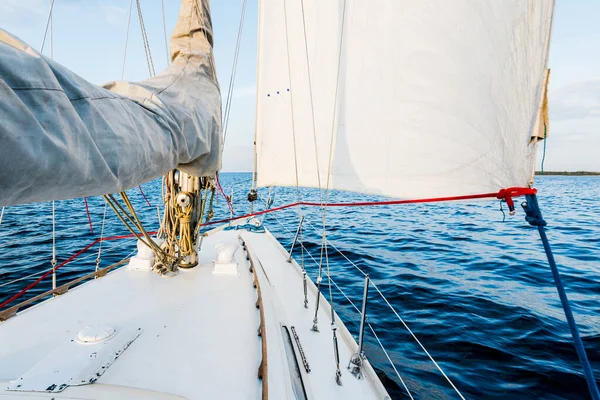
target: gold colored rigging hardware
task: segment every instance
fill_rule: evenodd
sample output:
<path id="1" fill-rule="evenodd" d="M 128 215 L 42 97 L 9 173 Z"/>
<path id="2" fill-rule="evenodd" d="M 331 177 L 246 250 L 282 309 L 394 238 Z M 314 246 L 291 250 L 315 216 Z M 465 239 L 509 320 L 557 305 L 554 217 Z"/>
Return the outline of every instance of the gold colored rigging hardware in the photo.
<path id="1" fill-rule="evenodd" d="M 190 268 L 197 265 L 197 251 L 194 244 L 198 241 L 200 225 L 213 217 L 213 203 L 216 187 L 213 180 L 205 177 L 201 178 L 193 176 L 177 170 L 172 170 L 162 178 L 161 191 L 165 208 L 157 235 L 158 242 L 151 238 L 138 216 L 133 205 L 125 192 L 119 192 L 123 205 L 111 194 L 104 196 L 105 200 L 128 230 L 133 234 L 146 246 L 153 250 L 156 256 L 155 271 L 162 275 L 170 272 L 174 272 L 179 268 Z M 209 190 L 211 194 L 210 201 L 208 197 Z"/>

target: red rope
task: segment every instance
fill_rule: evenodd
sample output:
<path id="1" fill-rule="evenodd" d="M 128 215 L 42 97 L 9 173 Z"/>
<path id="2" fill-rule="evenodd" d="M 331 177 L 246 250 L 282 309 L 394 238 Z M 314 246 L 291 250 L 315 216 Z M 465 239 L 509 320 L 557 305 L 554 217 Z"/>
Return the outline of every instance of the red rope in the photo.
<path id="1" fill-rule="evenodd" d="M 426 203 L 467 200 L 489 198 L 495 198 L 505 200 L 509 206 L 514 204 L 511 198 L 531 194 L 536 194 L 537 190 L 533 188 L 509 188 L 507 189 L 501 189 L 500 192 L 468 195 L 419 199 L 366 202 L 323 203 L 309 202 L 297 202 L 257 212 L 231 218 L 213 221 L 201 225 L 203 226 L 229 222 L 235 220 L 261 215 L 297 206 L 334 207 L 349 207 L 372 206 Z"/>
<path id="2" fill-rule="evenodd" d="M 141 187 L 141 186 L 142 185 L 138 186 L 140 192 L 143 197 L 147 203 L 148 206 L 151 206 L 151 204 L 146 196 L 143 191 Z"/>
<path id="3" fill-rule="evenodd" d="M 91 233 L 94 234 L 93 227 L 89 210 L 88 205 L 87 198 L 85 197 L 82 199 L 84 200 L 86 212 L 88 220 Z"/>
<path id="4" fill-rule="evenodd" d="M 219 190 L 222 195 L 226 201 L 231 212 L 233 215 L 234 211 L 231 202 L 231 201 L 225 194 L 220 184 L 218 174 L 216 174 L 216 183 Z"/>
<path id="5" fill-rule="evenodd" d="M 11 303 L 23 295 L 38 284 L 47 277 L 52 274 L 53 270 L 50 269 L 42 275 L 35 281 L 10 298 L 0 304 L 0 309 Z M 55 270 L 57 270 L 63 266 L 73 261 L 79 256 L 84 253 L 100 241 L 101 239 L 97 238 L 89 244 L 71 256 L 66 260 L 56 266 Z M 121 239 L 130 238 L 134 237 L 133 233 L 128 235 L 113 236 L 107 237 L 102 239 L 104 241 L 108 241 Z M 155 234 L 158 232 L 148 232 L 149 235 Z M 136 235 L 141 237 L 141 234 Z"/>
<path id="6" fill-rule="evenodd" d="M 297 202 L 257 212 L 231 218 L 207 222 L 200 226 L 206 226 L 265 214 L 297 206 L 334 207 L 349 207 L 374 206 L 425 203 L 467 200 L 489 198 L 495 198 L 505 200 L 509 206 L 514 205 L 512 198 L 520 196 L 537 194 L 537 190 L 533 188 L 507 188 L 495 193 L 489 193 L 469 195 L 444 197 L 419 199 L 405 200 L 397 200 L 370 202 L 336 203 Z M 52 273 L 52 268 L 31 284 L 9 299 L 0 304 L 0 309 L 9 304 L 20 297 Z M 55 270 L 69 263 L 101 240 L 97 239 L 85 247 L 57 266 Z M 102 239 L 107 241 L 134 237 L 132 233 L 131 235 L 113 236 Z M 217 185 L 223 195 L 228 201 L 231 211 L 232 209 L 228 199 L 224 194 L 217 179 Z M 156 234 L 156 232 L 149 232 L 148 234 Z"/>

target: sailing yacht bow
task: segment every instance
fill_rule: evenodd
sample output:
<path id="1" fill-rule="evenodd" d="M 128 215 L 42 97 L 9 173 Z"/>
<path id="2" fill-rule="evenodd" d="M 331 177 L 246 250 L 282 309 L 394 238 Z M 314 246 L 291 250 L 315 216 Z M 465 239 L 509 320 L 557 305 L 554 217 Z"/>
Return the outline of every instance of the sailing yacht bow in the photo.
<path id="1" fill-rule="evenodd" d="M 254 216 L 204 233 L 200 231 L 208 190 L 221 166 L 221 104 L 212 51 L 213 35 L 208 0 L 184 0 L 171 42 L 171 64 L 163 73 L 138 83 L 112 82 L 98 88 L 0 29 L 0 206 L 105 194 L 124 190 L 166 174 L 166 209 L 157 241 L 144 231 L 125 193 L 121 195 L 151 250 L 140 243 L 128 266 L 65 293 L 56 289 L 46 294 L 60 295 L 18 313 L 19 304 L 0 312 L 0 396 L 70 398 L 176 399 L 185 398 L 360 398 L 389 399 L 389 395 L 362 350 L 363 332 L 366 321 L 369 278 L 366 274 L 358 345 L 320 289 L 326 276 L 321 262 L 316 286 L 309 280 L 304 265 L 292 260 L 292 249 L 301 235 L 303 215 L 289 254 Z M 256 144 L 258 186 L 304 186 L 408 198 L 462 196 L 481 199 L 510 188 L 525 189 L 527 221 L 538 226 L 551 259 L 534 190 L 529 188 L 537 141 L 547 135 L 547 66 L 554 0 L 453 1 L 417 0 L 260 0 L 259 7 Z M 170 280 L 153 273 L 160 253 L 171 261 Z M 323 211 L 323 249 L 327 263 L 326 215 Z M 438 370 L 462 399 L 459 390 L 428 353 Z M 563 305 L 567 302 L 558 277 L 557 284 Z M 110 204 L 130 217 L 112 196 Z M 394 366 L 408 396 L 413 397 Z"/>

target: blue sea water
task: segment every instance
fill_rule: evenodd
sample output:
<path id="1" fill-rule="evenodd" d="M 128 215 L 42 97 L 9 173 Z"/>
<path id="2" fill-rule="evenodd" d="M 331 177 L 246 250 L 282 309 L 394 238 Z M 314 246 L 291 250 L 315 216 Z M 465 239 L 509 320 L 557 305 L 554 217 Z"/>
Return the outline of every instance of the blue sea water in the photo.
<path id="1" fill-rule="evenodd" d="M 525 222 L 523 212 L 518 209 L 516 216 L 503 216 L 497 201 L 329 209 L 327 213 L 327 239 L 370 277 L 467 399 L 587 399 L 587 388 L 537 232 Z M 543 176 L 537 178 L 540 205 L 548 226 L 548 234 L 590 359 L 598 378 L 600 370 L 600 177 L 577 177 Z M 50 266 L 52 239 L 51 202 L 6 208 L 0 230 L 0 303 L 31 283 Z M 368 319 L 415 398 L 428 399 L 458 398 L 456 394 L 376 291 L 370 288 Z M 60 263 L 100 235 L 104 206 L 102 198 L 89 198 L 89 204 L 94 233 L 90 232 L 82 199 L 56 202 L 57 259 Z M 363 275 L 331 246 L 328 251 L 332 278 L 346 296 L 360 308 L 363 286 Z M 322 225 L 321 212 L 315 208 L 303 208 L 306 218 L 303 231 L 306 270 L 312 279 L 316 279 L 318 268 L 308 255 L 319 257 Z M 366 352 L 393 398 L 407 398 L 404 390 L 372 333 L 366 332 Z M 148 230 L 157 229 L 157 206 L 161 200 L 159 181 L 142 186 L 152 206 L 147 205 L 137 188 L 128 192 Z M 298 224 L 297 209 L 290 209 L 265 216 L 264 223 L 287 249 L 290 245 Z M 220 181 L 227 194 L 234 193 L 235 214 L 244 214 L 250 209 L 245 198 L 251 181 L 248 173 L 223 173 Z M 94 247 L 57 272 L 58 284 L 94 270 L 98 246 Z M 134 240 L 116 240 L 103 243 L 101 267 L 120 260 L 135 249 Z M 333 304 L 352 333 L 358 334 L 359 315 L 343 294 L 333 286 Z M 298 195 L 296 188 L 277 188 L 272 191 L 275 206 L 295 201 Z M 103 236 L 128 234 L 109 208 Z M 377 200 L 374 196 L 332 192 L 330 202 Z M 52 282 L 47 278 L 20 299 L 25 299 L 49 289 Z M 229 212 L 222 198 L 215 205 L 215 219 L 228 218 Z M 301 189 L 299 195 L 304 200 L 318 200 L 318 190 Z M 269 189 L 260 189 L 261 201 L 269 196 Z M 296 260 L 301 261 L 301 248 L 295 247 Z M 256 209 L 265 208 L 259 200 Z M 322 326 L 323 335 L 330 331 Z"/>

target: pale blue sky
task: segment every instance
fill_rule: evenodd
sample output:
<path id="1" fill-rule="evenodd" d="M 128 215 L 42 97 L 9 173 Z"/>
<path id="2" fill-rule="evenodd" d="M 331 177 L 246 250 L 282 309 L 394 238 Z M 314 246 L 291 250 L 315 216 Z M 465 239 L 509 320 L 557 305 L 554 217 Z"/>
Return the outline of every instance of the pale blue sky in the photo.
<path id="1" fill-rule="evenodd" d="M 600 170 L 600 0 L 557 0 L 551 49 L 550 64 L 552 70 L 550 86 L 550 107 L 551 129 L 548 141 L 545 168 L 549 170 Z M 91 82 L 98 84 L 120 78 L 122 65 L 129 0 L 55 0 L 54 23 L 54 58 Z M 251 169 L 255 106 L 257 0 L 248 0 L 248 4 L 227 142 L 224 155 L 224 171 L 247 171 Z M 0 26 L 39 50 L 50 0 L 0 0 Z M 227 91 L 242 0 L 213 0 L 211 4 L 215 36 L 215 54 L 218 74 L 224 97 Z M 166 60 L 160 0 L 141 0 L 153 58 L 157 71 L 165 67 Z M 148 76 L 138 20 L 134 5 L 125 75 L 126 80 L 141 80 Z M 170 35 L 178 13 L 180 0 L 164 0 L 168 34 Z M 44 53 L 49 54 L 49 42 Z"/>

